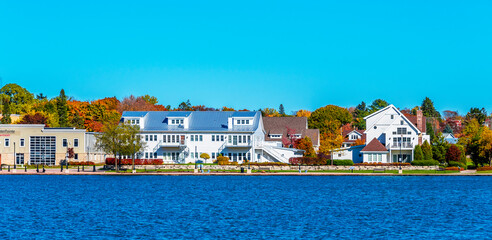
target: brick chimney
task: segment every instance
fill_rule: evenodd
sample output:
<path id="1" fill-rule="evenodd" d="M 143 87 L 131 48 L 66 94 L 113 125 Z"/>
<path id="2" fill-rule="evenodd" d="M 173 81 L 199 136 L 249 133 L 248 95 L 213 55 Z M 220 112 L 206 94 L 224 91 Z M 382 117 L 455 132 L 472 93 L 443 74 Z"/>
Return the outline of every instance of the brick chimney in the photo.
<path id="1" fill-rule="evenodd" d="M 417 110 L 417 116 L 416 114 L 417 120 L 417 126 L 416 126 L 422 133 L 424 128 L 423 126 L 424 122 L 423 124 L 423 115 L 422 110 Z"/>

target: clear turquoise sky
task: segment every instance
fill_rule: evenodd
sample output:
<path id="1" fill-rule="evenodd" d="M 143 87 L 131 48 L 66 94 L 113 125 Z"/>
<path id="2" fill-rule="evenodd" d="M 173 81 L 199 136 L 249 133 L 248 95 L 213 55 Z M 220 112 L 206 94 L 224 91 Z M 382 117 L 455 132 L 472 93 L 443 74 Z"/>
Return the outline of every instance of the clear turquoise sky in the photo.
<path id="1" fill-rule="evenodd" d="M 0 76 L 4 83 L 15 82 L 35 93 L 41 92 L 50 97 L 56 96 L 63 87 L 70 96 L 83 100 L 114 96 L 121 98 L 125 96 L 150 94 L 156 96 L 161 104 L 175 106 L 183 100 L 190 99 L 192 104 L 216 107 L 227 106 L 252 109 L 271 107 L 277 108 L 282 102 L 288 112 L 299 109 L 314 109 L 331 103 L 346 107 L 382 98 L 401 108 L 419 105 L 425 96 L 429 96 L 440 111 L 450 109 L 464 113 L 474 106 L 492 110 L 491 92 L 492 86 L 492 1 L 266 1 L 0 1 Z"/>

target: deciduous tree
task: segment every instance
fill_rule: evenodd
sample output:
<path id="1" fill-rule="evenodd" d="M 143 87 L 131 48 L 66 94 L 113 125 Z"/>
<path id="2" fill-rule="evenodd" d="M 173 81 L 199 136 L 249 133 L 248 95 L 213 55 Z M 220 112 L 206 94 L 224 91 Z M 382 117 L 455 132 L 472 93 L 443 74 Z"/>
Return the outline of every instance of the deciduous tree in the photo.
<path id="1" fill-rule="evenodd" d="M 315 151 L 314 150 L 312 142 L 310 138 L 306 136 L 307 137 L 302 138 L 297 141 L 296 148 L 305 151 L 304 154 L 305 157 L 315 157 L 316 155 Z"/>
<path id="2" fill-rule="evenodd" d="M 311 116 L 311 112 L 307 110 L 301 110 L 303 109 L 299 110 L 296 113 L 296 117 L 307 117 L 309 118 Z"/>

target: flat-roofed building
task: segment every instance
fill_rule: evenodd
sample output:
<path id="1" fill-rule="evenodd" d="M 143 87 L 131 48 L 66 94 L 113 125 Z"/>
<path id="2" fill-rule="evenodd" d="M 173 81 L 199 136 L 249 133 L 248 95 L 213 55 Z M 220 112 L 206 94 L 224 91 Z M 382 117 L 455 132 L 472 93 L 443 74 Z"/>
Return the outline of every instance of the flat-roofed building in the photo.
<path id="1" fill-rule="evenodd" d="M 91 142 L 86 141 L 86 132 L 84 129 L 66 128 L 50 128 L 46 127 L 42 124 L 0 124 L 0 163 L 3 164 L 13 165 L 14 163 L 18 165 L 31 164 L 59 165 L 61 161 L 66 160 L 68 148 L 73 148 L 74 154 L 74 158 L 70 159 L 72 161 L 86 161 L 88 160 L 98 162 L 104 161 L 104 157 L 100 151 L 94 150 L 92 154 L 86 150 L 94 149 L 95 141 Z"/>

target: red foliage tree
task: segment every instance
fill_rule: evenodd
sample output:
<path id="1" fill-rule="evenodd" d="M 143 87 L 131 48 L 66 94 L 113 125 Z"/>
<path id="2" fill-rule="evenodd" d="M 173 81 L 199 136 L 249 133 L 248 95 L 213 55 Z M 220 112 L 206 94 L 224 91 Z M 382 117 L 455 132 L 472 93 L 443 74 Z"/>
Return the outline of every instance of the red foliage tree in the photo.
<path id="1" fill-rule="evenodd" d="M 47 119 L 42 113 L 36 112 L 37 113 L 32 113 L 24 115 L 20 121 L 17 123 L 22 124 L 45 124 L 43 125 L 48 126 L 47 123 Z"/>
<path id="2" fill-rule="evenodd" d="M 461 158 L 461 154 L 462 154 L 460 149 L 455 145 L 451 145 L 446 153 L 446 159 L 449 163 L 449 161 L 454 161 L 459 162 Z"/>

